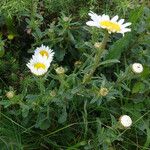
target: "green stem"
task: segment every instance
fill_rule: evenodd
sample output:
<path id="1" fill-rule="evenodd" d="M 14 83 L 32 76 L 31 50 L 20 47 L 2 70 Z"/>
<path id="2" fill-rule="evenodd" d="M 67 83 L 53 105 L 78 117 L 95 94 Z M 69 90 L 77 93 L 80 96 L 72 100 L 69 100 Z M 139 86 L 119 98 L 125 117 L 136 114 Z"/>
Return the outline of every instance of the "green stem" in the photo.
<path id="1" fill-rule="evenodd" d="M 144 146 L 143 150 L 145 150 L 149 148 L 150 144 L 150 131 L 149 127 L 145 127 L 147 128 L 147 138 L 145 143 Z M 148 124 L 149 126 L 149 123 Z"/>
<path id="2" fill-rule="evenodd" d="M 84 118 L 85 128 L 84 137 L 86 140 L 88 129 L 88 125 L 87 121 L 88 123 L 87 118 L 87 99 L 84 104 L 84 115 L 83 120 Z"/>
<path id="3" fill-rule="evenodd" d="M 36 79 L 37 83 L 37 84 L 41 94 L 44 94 L 45 92 L 44 79 L 41 77 L 39 77 Z"/>
<path id="4" fill-rule="evenodd" d="M 101 45 L 98 49 L 97 53 L 96 53 L 94 58 L 94 62 L 93 66 L 88 74 L 84 75 L 83 82 L 84 83 L 86 83 L 91 80 L 91 78 L 99 65 L 100 60 L 101 56 L 105 49 L 105 47 L 107 43 L 109 37 L 109 33 L 106 31 L 102 41 L 101 44 Z"/>
<path id="5" fill-rule="evenodd" d="M 67 83 L 65 79 L 65 74 L 60 74 L 59 76 L 60 88 L 59 89 L 61 90 L 66 88 L 67 86 L 68 88 Z"/>

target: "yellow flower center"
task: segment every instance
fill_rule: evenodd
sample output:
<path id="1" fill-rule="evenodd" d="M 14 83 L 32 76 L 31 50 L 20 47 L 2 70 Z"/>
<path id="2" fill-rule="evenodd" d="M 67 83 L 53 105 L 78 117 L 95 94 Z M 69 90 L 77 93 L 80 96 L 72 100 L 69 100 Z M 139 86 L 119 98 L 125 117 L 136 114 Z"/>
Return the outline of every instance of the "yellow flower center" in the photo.
<path id="1" fill-rule="evenodd" d="M 100 25 L 104 27 L 108 30 L 113 32 L 117 32 L 121 30 L 120 27 L 120 25 L 116 23 L 109 21 L 102 21 L 101 20 Z"/>
<path id="2" fill-rule="evenodd" d="M 40 51 L 40 54 L 43 56 L 47 56 L 48 58 L 48 52 L 44 50 Z"/>
<path id="3" fill-rule="evenodd" d="M 42 63 L 37 63 L 33 65 L 35 66 L 34 67 L 37 69 L 45 69 L 47 67 Z"/>

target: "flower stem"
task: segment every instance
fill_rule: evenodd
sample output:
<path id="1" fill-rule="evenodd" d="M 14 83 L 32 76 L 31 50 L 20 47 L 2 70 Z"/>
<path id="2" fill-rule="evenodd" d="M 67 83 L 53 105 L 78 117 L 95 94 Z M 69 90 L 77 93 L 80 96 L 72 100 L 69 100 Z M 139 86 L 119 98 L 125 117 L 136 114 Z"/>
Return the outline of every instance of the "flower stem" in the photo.
<path id="1" fill-rule="evenodd" d="M 40 77 L 36 79 L 38 87 L 40 91 L 40 94 L 44 94 L 45 92 L 44 79 L 45 78 Z"/>
<path id="2" fill-rule="evenodd" d="M 83 82 L 84 83 L 86 83 L 90 81 L 91 79 L 91 78 L 99 65 L 100 60 L 101 56 L 105 49 L 105 47 L 107 43 L 109 37 L 109 33 L 106 31 L 100 46 L 97 50 L 97 53 L 95 54 L 93 67 L 91 69 L 89 73 L 84 75 Z"/>

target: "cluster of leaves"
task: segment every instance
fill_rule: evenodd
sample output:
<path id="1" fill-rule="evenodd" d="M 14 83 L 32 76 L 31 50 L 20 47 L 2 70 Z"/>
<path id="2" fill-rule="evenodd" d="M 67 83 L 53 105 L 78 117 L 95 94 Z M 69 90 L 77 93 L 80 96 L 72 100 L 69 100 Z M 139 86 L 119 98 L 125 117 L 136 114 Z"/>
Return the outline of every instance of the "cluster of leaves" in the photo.
<path id="1" fill-rule="evenodd" d="M 43 1 L 35 0 L 28 1 L 24 0 L 19 1 L 13 0 L 10 1 L 4 0 L 0 2 L 1 6 L 0 11 L 2 15 L 0 17 L 1 21 L 0 26 L 1 30 L 0 45 L 0 121 L 1 128 L 0 139 L 0 149 L 63 149 L 72 150 L 83 149 L 87 150 L 92 149 L 106 149 L 110 150 L 121 149 L 149 149 L 150 142 L 149 115 L 150 103 L 149 99 L 150 93 L 150 55 L 150 44 L 149 26 L 150 16 L 150 9 L 143 4 L 141 7 L 137 0 L 130 3 L 126 0 L 120 2 L 116 0 L 110 3 L 96 0 L 83 1 L 71 0 L 50 1 L 48 0 Z M 83 83 L 83 76 L 87 74 L 91 68 L 94 61 L 93 57 L 96 51 L 94 46 L 95 42 L 102 42 L 103 31 L 99 29 L 91 28 L 85 26 L 86 19 L 89 9 L 103 13 L 114 14 L 117 9 L 120 16 L 126 17 L 132 24 L 132 32 L 127 34 L 123 37 L 117 34 L 111 35 L 105 52 L 102 56 L 99 66 L 91 80 L 86 84 Z M 55 53 L 54 61 L 47 74 L 42 78 L 35 77 L 27 70 L 26 63 L 34 49 L 42 44 L 47 45 L 53 49 Z M 123 114 L 129 114 L 133 120 L 133 125 L 130 130 L 120 130 L 115 127 L 119 117 Z M 136 75 L 132 73 L 130 65 L 135 62 L 139 62 L 143 64 L 144 70 L 142 74 Z M 65 67 L 65 74 L 56 74 L 55 69 L 59 66 Z M 108 92 L 105 96 L 100 94 L 101 88 L 107 88 Z M 7 91 L 11 91 L 12 97 L 5 95 Z"/>

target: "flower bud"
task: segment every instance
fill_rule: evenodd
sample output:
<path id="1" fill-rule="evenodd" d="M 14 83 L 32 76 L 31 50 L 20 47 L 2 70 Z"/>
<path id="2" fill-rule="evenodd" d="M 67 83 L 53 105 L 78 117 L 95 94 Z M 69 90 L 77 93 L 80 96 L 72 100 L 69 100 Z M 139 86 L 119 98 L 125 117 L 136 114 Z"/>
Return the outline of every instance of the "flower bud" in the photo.
<path id="1" fill-rule="evenodd" d="M 58 75 L 63 74 L 65 73 L 65 69 L 63 67 L 59 67 L 55 69 L 55 70 Z"/>
<path id="2" fill-rule="evenodd" d="M 83 63 L 80 61 L 76 61 L 74 64 L 74 66 L 79 66 Z"/>
<path id="3" fill-rule="evenodd" d="M 52 90 L 50 93 L 51 96 L 54 97 L 56 96 L 56 94 L 55 90 Z"/>
<path id="4" fill-rule="evenodd" d="M 32 31 L 33 30 L 29 28 L 26 30 L 27 34 L 29 34 L 30 35 Z"/>
<path id="5" fill-rule="evenodd" d="M 98 49 L 99 48 L 101 47 L 101 43 L 97 42 L 94 44 L 94 47 Z"/>
<path id="6" fill-rule="evenodd" d="M 106 96 L 108 93 L 109 92 L 107 88 L 101 88 L 99 91 L 99 95 L 102 96 Z"/>
<path id="7" fill-rule="evenodd" d="M 127 115 L 122 115 L 119 119 L 119 123 L 125 128 L 127 128 L 131 126 L 132 124 L 132 119 Z"/>
<path id="8" fill-rule="evenodd" d="M 10 34 L 6 37 L 10 40 L 13 40 L 14 39 L 14 35 L 12 34 Z"/>
<path id="9" fill-rule="evenodd" d="M 133 65 L 132 63 L 132 70 L 133 72 L 138 74 L 143 72 L 143 68 L 142 64 L 138 63 L 134 63 Z"/>
<path id="10" fill-rule="evenodd" d="M 6 97 L 9 99 L 12 99 L 13 98 L 15 94 L 14 91 L 9 91 L 6 93 Z"/>
<path id="11" fill-rule="evenodd" d="M 63 17 L 63 19 L 65 22 L 69 21 L 70 18 L 68 17 Z"/>

